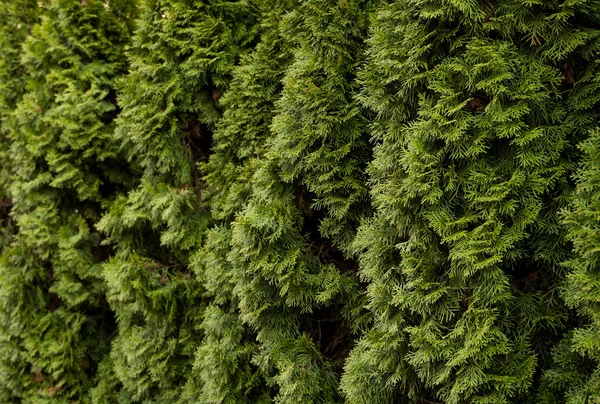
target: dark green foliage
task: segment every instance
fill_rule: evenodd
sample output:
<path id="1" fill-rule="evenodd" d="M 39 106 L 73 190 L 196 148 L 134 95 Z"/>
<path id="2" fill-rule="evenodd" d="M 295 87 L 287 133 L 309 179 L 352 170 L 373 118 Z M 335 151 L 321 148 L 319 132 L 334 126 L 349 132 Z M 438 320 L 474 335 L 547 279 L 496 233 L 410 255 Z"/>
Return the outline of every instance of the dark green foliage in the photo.
<path id="1" fill-rule="evenodd" d="M 193 267 L 206 290 L 205 297 L 213 301 L 204 314 L 202 327 L 205 337 L 197 352 L 194 368 L 195 373 L 188 383 L 187 398 L 195 402 L 255 403 L 270 402 L 275 393 L 266 383 L 271 370 L 253 359 L 259 351 L 255 333 L 243 322 L 237 311 L 241 296 L 236 287 L 243 267 L 229 256 L 232 239 L 231 223 L 252 192 L 254 172 L 264 158 L 270 133 L 269 126 L 274 114 L 274 104 L 281 92 L 280 80 L 292 57 L 278 31 L 282 14 L 296 6 L 291 1 L 264 1 L 258 10 L 261 20 L 259 27 L 260 40 L 254 51 L 242 57 L 239 65 L 233 72 L 233 77 L 229 89 L 219 101 L 225 112 L 214 133 L 214 144 L 209 161 L 200 167 L 205 176 L 207 202 L 215 223 L 206 234 L 206 241 L 203 247 L 192 259 Z"/>
<path id="2" fill-rule="evenodd" d="M 285 17 L 281 27 L 287 46 L 296 46 L 292 53 L 292 62 L 285 73 L 281 98 L 277 101 L 275 115 L 262 161 L 256 164 L 250 198 L 233 224 L 232 251 L 228 256 L 233 264 L 241 318 L 255 330 L 261 347 L 256 360 L 266 370 L 273 368 L 273 380 L 280 389 L 276 400 L 282 402 L 339 402 L 337 379 L 347 351 L 355 313 L 361 310 L 355 264 L 340 251 L 346 248 L 359 217 L 366 212 L 366 186 L 362 168 L 368 159 L 369 149 L 366 145 L 364 119 L 353 98 L 356 87 L 352 80 L 361 52 L 368 12 L 364 2 L 335 2 L 330 0 L 304 3 Z"/>
<path id="3" fill-rule="evenodd" d="M 557 293 L 564 272 L 560 264 L 570 255 L 558 214 L 566 205 L 576 153 L 574 147 L 583 129 L 579 126 L 586 115 L 569 107 L 568 101 L 573 84 L 571 61 L 582 59 L 578 47 L 597 37 L 597 6 L 584 2 L 467 2 L 423 2 L 401 1 L 381 7 L 372 31 L 368 64 L 363 73 L 363 103 L 379 114 L 372 126 L 378 145 L 370 170 L 373 181 L 372 197 L 378 214 L 361 228 L 355 246 L 362 253 L 361 272 L 369 284 L 370 306 L 377 326 L 361 340 L 348 362 L 342 385 L 350 402 L 393 402 L 404 397 L 451 403 L 469 402 L 502 403 L 532 395 L 540 370 L 549 365 L 548 347 L 558 341 L 569 316 Z"/>
<path id="4" fill-rule="evenodd" d="M 569 273 L 563 295 L 567 305 L 576 309 L 580 315 L 583 324 L 576 328 L 554 352 L 556 367 L 547 373 L 547 380 L 551 386 L 557 387 L 565 393 L 565 402 L 571 403 L 598 402 L 600 398 L 600 337 L 599 306 L 600 298 L 599 291 L 600 257 L 599 252 L 600 238 L 600 133 L 596 128 L 591 134 L 590 138 L 580 146 L 584 154 L 583 164 L 577 174 L 577 186 L 571 207 L 565 218 L 565 223 L 569 230 L 569 237 L 574 243 L 575 257 L 568 262 Z"/>
<path id="5" fill-rule="evenodd" d="M 299 47 L 294 52 L 294 62 L 286 71 L 283 94 L 277 105 L 277 115 L 273 123 L 274 138 L 270 153 L 281 171 L 281 178 L 287 183 L 299 182 L 306 188 L 303 197 L 315 199 L 302 201 L 301 206 L 309 218 L 314 212 L 324 212 L 316 223 L 322 236 L 331 239 L 334 247 L 346 250 L 354 235 L 355 228 L 361 217 L 367 214 L 369 209 L 368 192 L 364 170 L 370 156 L 366 127 L 366 120 L 354 99 L 358 89 L 354 76 L 362 59 L 363 44 L 369 15 L 368 2 L 319 2 L 306 2 L 301 8 L 289 15 L 284 29 L 288 42 Z"/>
<path id="6" fill-rule="evenodd" d="M 37 21 L 39 7 L 37 1 L 29 0 L 22 1 L 0 2 L 0 160 L 5 162 L 10 159 L 10 141 L 9 137 L 12 117 L 12 113 L 18 101 L 25 91 L 25 72 L 20 63 L 20 48 L 28 33 L 32 24 Z M 13 227 L 13 221 L 9 215 L 12 204 L 9 194 L 8 188 L 11 176 L 9 164 L 0 164 L 0 250 L 9 242 Z"/>
<path id="7" fill-rule="evenodd" d="M 248 2 L 221 1 L 158 0 L 143 2 L 137 28 L 128 53 L 131 72 L 121 81 L 119 104 L 123 110 L 118 119 L 117 135 L 132 164 L 142 171 L 139 185 L 114 203 L 98 227 L 117 246 L 115 255 L 104 268 L 108 300 L 117 317 L 118 334 L 113 342 L 111 356 L 115 373 L 122 386 L 114 385 L 114 389 L 120 389 L 120 399 L 125 402 L 174 402 L 179 399 L 192 368 L 194 356 L 202 335 L 201 325 L 205 301 L 201 299 L 204 289 L 190 268 L 190 254 L 201 247 L 211 217 L 203 200 L 203 185 L 197 165 L 208 160 L 212 132 L 220 116 L 219 97 L 228 87 L 234 65 L 254 41 L 254 7 Z"/>
<path id="8" fill-rule="evenodd" d="M 600 246 L 600 2 L 587 0 L 404 0 L 377 2 L 357 0 L 0 0 L 0 402 L 191 403 L 591 403 L 600 402 L 599 250 Z"/>
<path id="9" fill-rule="evenodd" d="M 89 1 L 84 4 L 67 0 L 57 0 L 42 3 L 18 4 L 22 27 L 29 27 L 38 11 L 42 19 L 32 27 L 20 53 L 20 64 L 13 60 L 15 74 L 23 77 L 22 82 L 12 84 L 13 94 L 3 99 L 3 106 L 17 105 L 4 122 L 10 142 L 9 160 L 2 163 L 11 170 L 8 194 L 14 205 L 10 214 L 18 226 L 18 231 L 0 259 L 2 346 L 2 401 L 25 401 L 82 400 L 94 385 L 97 366 L 108 352 L 109 344 L 107 337 L 112 331 L 111 316 L 106 304 L 100 266 L 107 253 L 93 224 L 100 219 L 101 205 L 115 194 L 112 189 L 130 186 L 118 163 L 118 147 L 114 141 L 112 120 L 115 114 L 114 79 L 125 70 L 123 48 L 129 37 L 128 14 L 133 11 L 130 1 L 112 2 L 108 8 L 100 1 Z"/>

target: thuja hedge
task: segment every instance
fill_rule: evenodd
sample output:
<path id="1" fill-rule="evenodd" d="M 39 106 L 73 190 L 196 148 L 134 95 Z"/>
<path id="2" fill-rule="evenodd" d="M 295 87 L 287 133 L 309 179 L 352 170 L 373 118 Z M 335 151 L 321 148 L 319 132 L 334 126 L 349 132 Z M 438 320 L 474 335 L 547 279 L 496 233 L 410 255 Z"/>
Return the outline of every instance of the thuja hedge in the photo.
<path id="1" fill-rule="evenodd" d="M 0 0 L 0 402 L 5 403 L 519 403 L 600 403 L 600 0 Z"/>

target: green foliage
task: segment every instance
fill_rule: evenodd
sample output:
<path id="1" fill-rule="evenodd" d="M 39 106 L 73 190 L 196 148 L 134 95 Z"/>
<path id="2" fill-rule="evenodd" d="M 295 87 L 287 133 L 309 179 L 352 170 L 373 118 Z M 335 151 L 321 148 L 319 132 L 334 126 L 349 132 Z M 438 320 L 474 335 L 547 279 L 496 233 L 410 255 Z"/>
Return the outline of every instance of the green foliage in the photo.
<path id="1" fill-rule="evenodd" d="M 359 342 L 348 361 L 342 385 L 349 402 L 390 402 L 402 399 L 459 402 L 503 403 L 529 396 L 540 371 L 548 365 L 548 349 L 564 331 L 569 316 L 557 293 L 564 274 L 561 264 L 570 254 L 558 213 L 568 203 L 569 179 L 577 155 L 573 153 L 586 113 L 569 107 L 573 63 L 583 58 L 579 47 L 596 38 L 597 7 L 586 2 L 535 2 L 401 1 L 382 6 L 373 25 L 368 62 L 362 74 L 363 89 L 361 100 L 378 115 L 371 128 L 378 146 L 369 169 L 373 183 L 372 199 L 378 213 L 361 228 L 354 247 L 361 252 L 361 274 L 368 283 L 369 307 L 375 318 L 375 328 Z"/>
<path id="2" fill-rule="evenodd" d="M 99 1 L 90 1 L 85 4 L 64 0 L 57 0 L 46 3 L 19 4 L 12 12 L 22 16 L 19 23 L 26 30 L 40 12 L 41 20 L 32 27 L 20 53 L 20 62 L 7 58 L 22 81 L 14 80 L 13 93 L 3 99 L 3 107 L 16 106 L 3 122 L 10 141 L 8 161 L 10 184 L 8 194 L 14 205 L 10 214 L 19 228 L 0 260 L 2 343 L 2 401 L 43 402 L 57 400 L 83 400 L 95 382 L 96 367 L 108 351 L 111 315 L 105 302 L 100 263 L 105 259 L 106 251 L 100 244 L 101 238 L 93 226 L 99 218 L 102 204 L 114 195 L 113 189 L 130 186 L 127 176 L 118 165 L 118 148 L 114 142 L 112 121 L 115 114 L 114 79 L 124 71 L 123 48 L 129 37 L 128 15 L 134 10 L 130 1 L 112 2 L 109 8 Z M 13 29 L 14 19 L 8 17 L 6 29 Z"/>
<path id="3" fill-rule="evenodd" d="M 366 145 L 364 118 L 352 97 L 357 89 L 352 76 L 360 59 L 368 12 L 367 4 L 360 2 L 318 1 L 302 3 L 282 19 L 281 29 L 284 43 L 291 50 L 291 63 L 283 74 L 281 98 L 277 101 L 270 133 L 263 128 L 265 148 L 260 162 L 247 162 L 254 166 L 248 201 L 236 218 L 232 227 L 232 250 L 227 256 L 233 264 L 234 281 L 242 320 L 256 331 L 261 347 L 254 361 L 266 372 L 274 374 L 272 380 L 278 388 L 277 402 L 335 402 L 340 401 L 337 382 L 355 319 L 350 315 L 360 310 L 361 302 L 354 264 L 341 250 L 346 248 L 359 217 L 368 211 L 366 180 L 363 171 L 370 150 Z"/>
<path id="4" fill-rule="evenodd" d="M 30 0 L 24 1 L 0 2 L 0 161 L 6 161 L 10 160 L 10 141 L 9 137 L 12 117 L 12 113 L 18 101 L 25 91 L 25 84 L 24 70 L 20 63 L 20 47 L 25 39 L 33 23 L 37 21 L 39 7 L 36 1 Z M 13 221 L 9 215 L 12 204 L 8 190 L 11 176 L 9 164 L 1 164 L 0 169 L 0 251 L 9 242 L 13 227 Z"/>
<path id="5" fill-rule="evenodd" d="M 206 290 L 205 295 L 212 303 L 207 309 L 201 326 L 205 337 L 197 352 L 194 368 L 195 374 L 188 382 L 187 397 L 191 402 L 257 403 L 270 401 L 274 394 L 267 384 L 267 379 L 271 372 L 268 366 L 262 366 L 254 359 L 259 350 L 255 334 L 242 320 L 237 311 L 241 296 L 236 287 L 241 269 L 229 255 L 232 241 L 231 223 L 252 192 L 254 171 L 261 163 L 266 151 L 265 145 L 270 135 L 269 125 L 274 115 L 273 106 L 281 91 L 280 83 L 284 70 L 290 63 L 291 55 L 279 33 L 280 20 L 284 13 L 296 5 L 289 1 L 264 1 L 258 9 L 261 23 L 258 27 L 260 39 L 254 50 L 241 58 L 240 63 L 233 71 L 229 89 L 219 101 L 224 110 L 223 117 L 216 127 L 211 157 L 201 168 L 206 186 L 205 193 L 215 224 L 206 232 L 206 241 L 203 246 L 192 258 L 193 268 Z"/>
<path id="6" fill-rule="evenodd" d="M 378 2 L 351 0 L 0 0 L 0 402 L 186 403 L 572 403 L 600 402 L 600 235 L 600 3 L 586 0 L 404 0 Z"/>
<path id="7" fill-rule="evenodd" d="M 131 164 L 140 169 L 140 184 L 114 202 L 98 227 L 117 248 L 117 254 L 103 267 L 108 289 L 107 298 L 117 317 L 118 333 L 112 345 L 111 357 L 116 378 L 121 384 L 113 388 L 124 402 L 175 402 L 182 396 L 202 334 L 201 324 L 206 301 L 201 299 L 205 289 L 190 269 L 190 254 L 201 248 L 211 217 L 204 202 L 203 185 L 197 165 L 207 160 L 210 151 L 212 132 L 221 115 L 219 103 L 220 94 L 228 88 L 235 62 L 252 46 L 255 35 L 255 13 L 253 5 L 247 2 L 221 1 L 144 1 L 128 53 L 130 72 L 121 82 L 119 101 L 121 108 L 116 135 Z"/>
<path id="8" fill-rule="evenodd" d="M 564 343 L 572 349 L 555 350 L 554 354 L 558 367 L 548 374 L 548 380 L 555 383 L 566 391 L 566 403 L 595 402 L 600 401 L 600 319 L 599 315 L 600 289 L 599 277 L 600 263 L 599 247 L 600 243 L 600 219 L 598 215 L 600 211 L 600 133 L 596 128 L 581 146 L 584 156 L 583 163 L 577 174 L 577 186 L 573 201 L 565 219 L 565 223 L 569 230 L 569 238 L 573 241 L 575 257 L 567 263 L 570 270 L 563 295 L 567 305 L 577 309 L 583 324 L 574 331 Z"/>
<path id="9" fill-rule="evenodd" d="M 369 210 L 368 191 L 364 169 L 370 157 L 370 150 L 366 133 L 366 120 L 354 99 L 359 87 L 353 78 L 362 59 L 362 53 L 368 18 L 369 5 L 366 1 L 343 2 L 319 2 L 308 2 L 287 17 L 287 22 L 284 28 L 287 41 L 298 48 L 294 51 L 294 63 L 287 69 L 284 79 L 284 90 L 281 98 L 277 103 L 277 115 L 273 122 L 274 136 L 270 153 L 281 171 L 280 176 L 287 183 L 300 182 L 306 189 L 310 201 L 303 201 L 307 216 L 312 214 L 312 210 L 324 213 L 317 224 L 321 235 L 332 240 L 334 246 L 346 250 L 354 235 L 355 228 L 359 221 Z"/>

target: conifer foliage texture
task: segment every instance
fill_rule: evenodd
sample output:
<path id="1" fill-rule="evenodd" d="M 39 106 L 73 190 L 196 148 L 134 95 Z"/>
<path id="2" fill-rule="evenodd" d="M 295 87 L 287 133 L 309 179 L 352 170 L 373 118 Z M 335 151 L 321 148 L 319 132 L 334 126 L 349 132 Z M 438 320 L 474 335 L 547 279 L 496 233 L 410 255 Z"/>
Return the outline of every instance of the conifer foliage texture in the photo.
<path id="1" fill-rule="evenodd" d="M 448 403 L 600 403 L 600 0 L 0 0 L 0 403 Z"/>

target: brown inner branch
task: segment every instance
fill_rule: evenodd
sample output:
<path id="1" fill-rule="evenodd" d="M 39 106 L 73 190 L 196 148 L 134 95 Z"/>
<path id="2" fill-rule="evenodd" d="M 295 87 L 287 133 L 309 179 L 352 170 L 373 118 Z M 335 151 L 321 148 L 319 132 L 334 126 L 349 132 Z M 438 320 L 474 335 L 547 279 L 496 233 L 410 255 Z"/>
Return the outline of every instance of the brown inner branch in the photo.
<path id="1" fill-rule="evenodd" d="M 212 132 L 204 125 L 195 119 L 191 119 L 188 123 L 187 128 L 180 133 L 180 140 L 184 146 L 185 158 L 190 161 L 194 184 L 195 191 L 199 201 L 202 202 L 202 181 L 198 167 L 198 163 L 208 161 L 212 145 Z"/>

